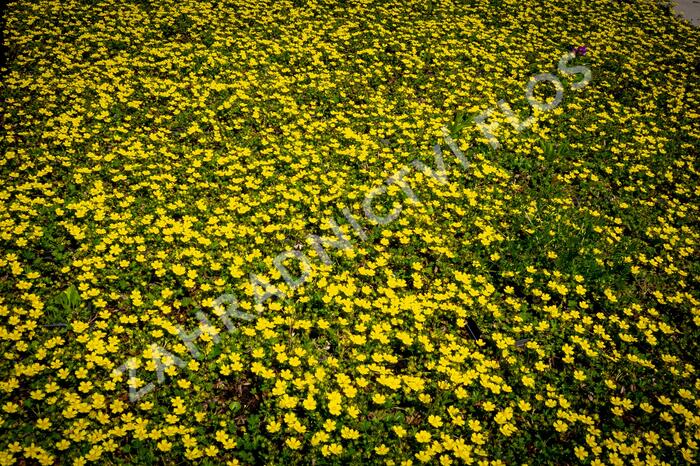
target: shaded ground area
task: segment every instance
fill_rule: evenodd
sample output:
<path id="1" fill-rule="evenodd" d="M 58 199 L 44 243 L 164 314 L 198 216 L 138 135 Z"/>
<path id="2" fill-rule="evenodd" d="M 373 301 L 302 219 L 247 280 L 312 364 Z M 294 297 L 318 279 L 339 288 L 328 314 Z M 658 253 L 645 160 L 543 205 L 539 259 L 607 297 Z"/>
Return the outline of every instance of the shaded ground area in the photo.
<path id="1" fill-rule="evenodd" d="M 685 18 L 692 24 L 697 27 L 700 26 L 700 0 L 677 0 L 677 6 L 673 9 L 680 15 Z"/>

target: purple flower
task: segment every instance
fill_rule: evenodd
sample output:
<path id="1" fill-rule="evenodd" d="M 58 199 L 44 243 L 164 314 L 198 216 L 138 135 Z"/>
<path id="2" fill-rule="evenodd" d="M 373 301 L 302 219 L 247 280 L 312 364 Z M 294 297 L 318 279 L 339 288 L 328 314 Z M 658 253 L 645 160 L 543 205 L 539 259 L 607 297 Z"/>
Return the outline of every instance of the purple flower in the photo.
<path id="1" fill-rule="evenodd" d="M 585 46 L 580 46 L 575 49 L 575 52 L 577 56 L 585 56 L 585 55 L 587 51 L 587 47 Z"/>

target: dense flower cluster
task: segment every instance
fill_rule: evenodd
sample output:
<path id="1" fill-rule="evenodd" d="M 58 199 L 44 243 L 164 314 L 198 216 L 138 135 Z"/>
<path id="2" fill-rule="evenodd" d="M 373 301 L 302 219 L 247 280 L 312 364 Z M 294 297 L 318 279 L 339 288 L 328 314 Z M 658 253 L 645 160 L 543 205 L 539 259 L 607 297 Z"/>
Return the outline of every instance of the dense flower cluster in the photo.
<path id="1" fill-rule="evenodd" d="M 284 462 L 322 464 L 674 464 L 698 461 L 700 437 L 700 378 L 697 361 L 700 319 L 698 165 L 700 91 L 698 33 L 655 1 L 367 0 L 196 1 L 12 0 L 3 18 L 10 63 L 2 72 L 3 126 L 0 201 L 0 464 L 275 464 Z M 574 90 L 575 76 L 559 76 L 566 92 L 558 108 L 546 113 L 530 107 L 522 91 L 531 75 L 557 72 L 557 62 L 573 49 L 572 63 L 592 69 L 592 82 Z M 494 150 L 472 119 L 501 100 L 523 121 L 534 111 L 533 124 L 519 131 L 502 111 L 490 116 L 501 148 Z M 383 186 L 372 207 L 377 216 L 397 215 L 384 224 L 366 215 L 365 200 Z M 284 251 L 302 251 L 283 260 L 288 276 L 309 278 L 292 287 L 275 260 Z M 544 82 L 534 90 L 538 101 L 551 99 L 555 90 Z M 446 171 L 436 176 L 434 144 L 441 145 Z M 220 296 L 236 296 L 238 319 L 224 320 L 232 300 Z M 384 182 L 406 167 L 399 184 Z"/>

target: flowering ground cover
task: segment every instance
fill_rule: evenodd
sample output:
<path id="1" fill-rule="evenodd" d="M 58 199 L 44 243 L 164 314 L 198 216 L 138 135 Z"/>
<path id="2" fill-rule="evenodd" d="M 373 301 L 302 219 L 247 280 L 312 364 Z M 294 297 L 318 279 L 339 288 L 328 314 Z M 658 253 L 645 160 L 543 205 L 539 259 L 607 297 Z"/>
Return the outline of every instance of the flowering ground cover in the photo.
<path id="1" fill-rule="evenodd" d="M 700 439 L 698 341 L 700 335 L 699 184 L 700 33 L 653 0 L 575 2 L 570 0 L 285 1 L 10 0 L 3 17 L 7 64 L 2 71 L 3 127 L 0 198 L 0 464 L 524 464 L 676 464 L 697 462 Z M 528 82 L 538 103 L 562 97 L 554 109 L 540 109 L 525 97 Z"/>

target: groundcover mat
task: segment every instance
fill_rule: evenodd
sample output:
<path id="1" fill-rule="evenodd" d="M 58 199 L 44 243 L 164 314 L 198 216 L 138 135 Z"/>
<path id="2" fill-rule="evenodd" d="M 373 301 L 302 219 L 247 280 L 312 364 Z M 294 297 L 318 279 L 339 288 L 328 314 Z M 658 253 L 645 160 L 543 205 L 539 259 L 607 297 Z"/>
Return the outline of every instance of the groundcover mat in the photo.
<path id="1" fill-rule="evenodd" d="M 700 437 L 698 354 L 700 333 L 699 194 L 700 33 L 657 0 L 573 0 L 219 1 L 9 0 L 2 14 L 3 38 L 0 221 L 0 465 L 101 464 L 374 464 L 399 465 L 438 464 L 681 464 L 698 462 Z"/>

